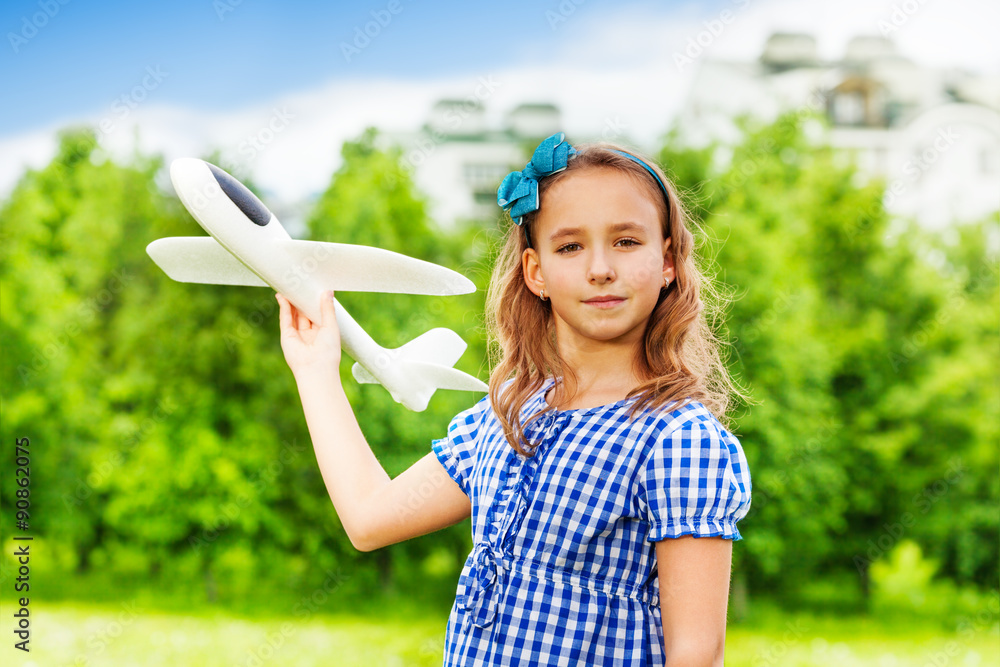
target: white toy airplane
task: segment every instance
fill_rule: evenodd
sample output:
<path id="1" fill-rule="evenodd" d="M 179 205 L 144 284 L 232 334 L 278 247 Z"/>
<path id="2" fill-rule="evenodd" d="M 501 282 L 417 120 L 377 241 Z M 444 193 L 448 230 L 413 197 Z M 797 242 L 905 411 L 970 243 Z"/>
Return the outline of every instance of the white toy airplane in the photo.
<path id="1" fill-rule="evenodd" d="M 324 291 L 368 291 L 436 295 L 451 295 L 475 292 L 475 285 L 464 276 L 441 266 L 375 247 L 293 240 L 275 217 L 248 188 L 220 168 L 195 158 L 176 159 L 170 166 L 171 179 L 182 203 L 211 237 L 173 237 L 156 240 L 147 246 L 147 253 L 170 278 L 181 282 L 269 287 L 282 294 L 314 322 L 320 319 L 319 303 Z M 487 392 L 482 381 L 452 367 L 468 346 L 457 333 L 445 328 L 435 328 L 393 350 L 380 347 L 339 303 L 335 305 L 343 349 L 356 361 L 351 371 L 359 383 L 381 383 L 397 402 L 414 411 L 424 410 L 436 388 Z"/>

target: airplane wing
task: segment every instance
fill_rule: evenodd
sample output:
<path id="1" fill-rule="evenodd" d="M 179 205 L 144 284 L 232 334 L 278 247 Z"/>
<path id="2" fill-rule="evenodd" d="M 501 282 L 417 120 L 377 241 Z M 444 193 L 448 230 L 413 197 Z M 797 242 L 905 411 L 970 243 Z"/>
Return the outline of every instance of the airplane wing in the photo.
<path id="1" fill-rule="evenodd" d="M 442 266 L 376 247 L 291 239 L 274 243 L 277 250 L 283 250 L 291 264 L 288 277 L 311 277 L 326 290 L 396 293 L 430 295 L 451 295 L 472 293 L 476 290 L 474 283 L 458 273 Z"/>
<path id="2" fill-rule="evenodd" d="M 147 246 L 147 252 L 156 264 L 172 279 L 180 282 L 227 285 L 268 287 L 266 283 L 243 264 L 211 236 L 203 237 L 171 237 L 158 239 Z"/>
<path id="3" fill-rule="evenodd" d="M 383 249 L 366 246 L 287 239 L 272 242 L 271 258 L 274 270 L 265 273 L 284 282 L 310 280 L 325 290 L 397 293 L 428 295 L 454 295 L 475 292 L 475 284 L 460 274 L 442 266 Z M 212 237 L 170 237 L 156 240 L 147 246 L 147 252 L 157 265 L 171 278 L 180 282 L 212 284 L 271 287 L 280 290 L 280 285 L 270 285 L 259 277 Z"/>

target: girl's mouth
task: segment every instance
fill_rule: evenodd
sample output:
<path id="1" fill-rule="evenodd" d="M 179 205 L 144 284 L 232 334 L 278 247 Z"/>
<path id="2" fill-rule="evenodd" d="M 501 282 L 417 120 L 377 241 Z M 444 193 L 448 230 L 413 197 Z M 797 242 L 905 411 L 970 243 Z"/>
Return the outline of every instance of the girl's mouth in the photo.
<path id="1" fill-rule="evenodd" d="M 596 308 L 607 309 L 612 308 L 624 302 L 626 300 L 622 297 L 612 296 L 604 296 L 600 297 L 596 297 L 583 302 Z"/>

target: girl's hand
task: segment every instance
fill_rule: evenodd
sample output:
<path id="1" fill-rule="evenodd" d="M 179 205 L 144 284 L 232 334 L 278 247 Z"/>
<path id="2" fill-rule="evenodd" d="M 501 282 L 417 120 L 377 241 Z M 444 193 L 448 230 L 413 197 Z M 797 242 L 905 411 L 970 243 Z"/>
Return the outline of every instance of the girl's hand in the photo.
<path id="1" fill-rule="evenodd" d="M 321 299 L 321 320 L 318 324 L 311 321 L 281 294 L 275 294 L 280 307 L 279 319 L 281 334 L 281 344 L 285 359 L 296 378 L 302 373 L 318 372 L 331 374 L 339 379 L 339 366 L 341 359 L 341 345 L 339 328 L 336 319 L 333 291 L 328 291 Z"/>

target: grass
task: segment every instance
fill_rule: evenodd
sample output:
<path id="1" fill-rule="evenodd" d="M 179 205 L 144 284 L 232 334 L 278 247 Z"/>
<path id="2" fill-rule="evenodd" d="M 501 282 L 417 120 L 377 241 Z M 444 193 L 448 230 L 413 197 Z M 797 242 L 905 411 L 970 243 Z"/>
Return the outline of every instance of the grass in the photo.
<path id="1" fill-rule="evenodd" d="M 766 628 L 731 625 L 727 632 L 726 666 L 732 667 L 798 666 L 807 667 L 974 667 L 1000 667 L 1000 631 L 995 613 L 970 626 L 969 631 L 944 632 L 937 622 L 916 622 L 899 619 L 893 622 L 862 617 L 826 617 L 800 613 L 787 616 L 782 624 L 772 624 Z"/>
<path id="2" fill-rule="evenodd" d="M 440 665 L 443 624 L 437 619 L 386 622 L 347 614 L 280 619 L 246 619 L 223 614 L 191 615 L 143 610 L 126 604 L 115 607 L 60 603 L 53 605 L 39 605 L 32 624 L 31 654 L 25 655 L 6 640 L 0 654 L 0 663 L 11 665 L 129 666 L 209 666 L 294 665 L 304 667 L 315 665 Z"/>
<path id="3" fill-rule="evenodd" d="M 205 609 L 183 612 L 151 609 L 138 602 L 87 604 L 69 601 L 32 603 L 31 653 L 25 654 L 12 648 L 11 600 L 4 600 L 3 621 L 5 641 L 0 649 L 0 664 L 34 666 L 161 665 L 259 667 L 266 665 L 412 666 L 441 665 L 446 614 L 391 610 L 383 616 L 345 612 L 322 613 L 300 608 L 295 614 L 280 616 L 243 616 L 219 610 Z M 961 631 L 942 632 L 940 624 L 815 615 L 803 612 L 789 613 L 766 608 L 751 623 L 729 623 L 725 664 L 729 667 L 803 666 L 808 667 L 947 667 L 1000 666 L 1000 631 L 996 612 L 990 611 L 970 621 Z"/>

